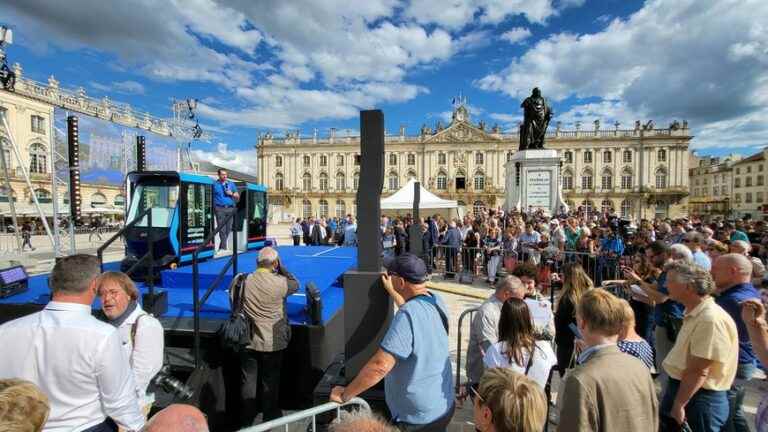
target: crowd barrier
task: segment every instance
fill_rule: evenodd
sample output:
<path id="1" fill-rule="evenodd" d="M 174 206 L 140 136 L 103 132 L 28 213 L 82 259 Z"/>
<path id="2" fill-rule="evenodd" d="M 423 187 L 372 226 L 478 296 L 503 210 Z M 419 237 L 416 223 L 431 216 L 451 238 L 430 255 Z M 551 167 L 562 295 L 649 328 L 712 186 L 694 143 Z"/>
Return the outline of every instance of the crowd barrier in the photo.
<path id="1" fill-rule="evenodd" d="M 354 398 L 343 404 L 331 402 L 316 406 L 309 409 L 290 414 L 274 420 L 240 430 L 240 432 L 264 432 L 269 431 L 275 428 L 283 428 L 284 431 L 288 432 L 290 426 L 304 422 L 311 418 L 311 422 L 306 427 L 306 431 L 317 432 L 317 416 L 335 410 L 337 419 L 340 416 L 341 408 L 354 405 L 358 406 L 361 409 L 369 411 L 370 407 L 366 401 L 360 398 Z"/>

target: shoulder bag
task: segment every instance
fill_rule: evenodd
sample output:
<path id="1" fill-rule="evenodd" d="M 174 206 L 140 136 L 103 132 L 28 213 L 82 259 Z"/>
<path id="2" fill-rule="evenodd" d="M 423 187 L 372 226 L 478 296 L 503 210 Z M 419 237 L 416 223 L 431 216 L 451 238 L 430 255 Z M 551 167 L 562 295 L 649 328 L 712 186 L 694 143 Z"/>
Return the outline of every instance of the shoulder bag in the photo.
<path id="1" fill-rule="evenodd" d="M 236 352 L 240 352 L 245 349 L 251 342 L 251 325 L 250 320 L 243 311 L 244 293 L 246 274 L 240 272 L 233 280 L 230 286 L 230 291 L 232 292 L 231 309 L 231 314 L 228 320 L 223 323 L 219 331 L 219 336 L 222 347 Z"/>

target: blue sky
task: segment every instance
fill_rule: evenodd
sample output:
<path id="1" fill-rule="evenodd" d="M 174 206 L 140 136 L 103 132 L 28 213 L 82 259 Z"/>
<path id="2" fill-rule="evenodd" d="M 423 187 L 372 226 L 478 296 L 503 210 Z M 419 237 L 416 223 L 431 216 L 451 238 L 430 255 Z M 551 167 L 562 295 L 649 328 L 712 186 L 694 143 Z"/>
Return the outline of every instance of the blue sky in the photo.
<path id="1" fill-rule="evenodd" d="M 384 109 L 387 131 L 395 134 L 403 124 L 412 135 L 423 125 L 449 120 L 452 98 L 460 92 L 468 98 L 474 120 L 512 130 L 520 117 L 519 102 L 538 85 L 555 109 L 555 120 L 572 129 L 577 120 L 587 129 L 599 118 L 604 128 L 618 121 L 626 127 L 652 119 L 662 128 L 674 120 L 687 120 L 695 136 L 691 146 L 703 154 L 751 153 L 768 144 L 768 2 L 761 0 L 672 0 L 668 1 L 580 0 L 305 0 L 236 0 L 217 2 L 206 0 L 140 0 L 119 2 L 6 0 L 1 20 L 15 30 L 15 43 L 8 51 L 10 59 L 21 63 L 27 76 L 44 82 L 51 73 L 66 87 L 82 86 L 92 95 L 126 102 L 159 116 L 170 116 L 171 98 L 200 98 L 199 115 L 204 126 L 215 135 L 211 142 L 196 145 L 197 155 L 230 167 L 250 171 L 255 169 L 253 147 L 257 134 L 270 131 L 277 136 L 296 128 L 309 137 L 316 127 L 323 136 L 332 127 L 357 133 L 359 109 Z"/>

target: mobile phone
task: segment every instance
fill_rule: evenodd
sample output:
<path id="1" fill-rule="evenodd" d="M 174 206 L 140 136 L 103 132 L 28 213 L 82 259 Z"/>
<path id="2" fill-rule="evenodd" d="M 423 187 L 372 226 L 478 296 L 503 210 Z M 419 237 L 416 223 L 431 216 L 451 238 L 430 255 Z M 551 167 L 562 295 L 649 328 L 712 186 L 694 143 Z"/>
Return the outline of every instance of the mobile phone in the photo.
<path id="1" fill-rule="evenodd" d="M 573 323 L 570 323 L 568 327 L 574 334 L 577 339 L 583 339 L 583 338 L 577 326 Z"/>

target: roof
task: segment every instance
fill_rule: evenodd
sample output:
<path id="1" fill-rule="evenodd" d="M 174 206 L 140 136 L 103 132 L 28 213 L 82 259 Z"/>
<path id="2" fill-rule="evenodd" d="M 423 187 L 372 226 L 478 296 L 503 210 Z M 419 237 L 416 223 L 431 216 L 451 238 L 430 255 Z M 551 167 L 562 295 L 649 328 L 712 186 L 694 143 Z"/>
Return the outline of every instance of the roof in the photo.
<path id="1" fill-rule="evenodd" d="M 411 179 L 403 187 L 392 195 L 381 200 L 381 209 L 413 209 L 413 204 L 414 196 L 413 196 L 415 180 Z M 419 209 L 432 209 L 457 208 L 457 201 L 451 200 L 446 200 L 439 197 L 430 192 L 420 184 L 420 194 Z"/>
<path id="2" fill-rule="evenodd" d="M 739 165 L 747 163 L 760 161 L 765 160 L 765 154 L 768 150 L 768 146 L 767 148 L 755 154 L 741 160 L 733 164 L 735 165 Z"/>

